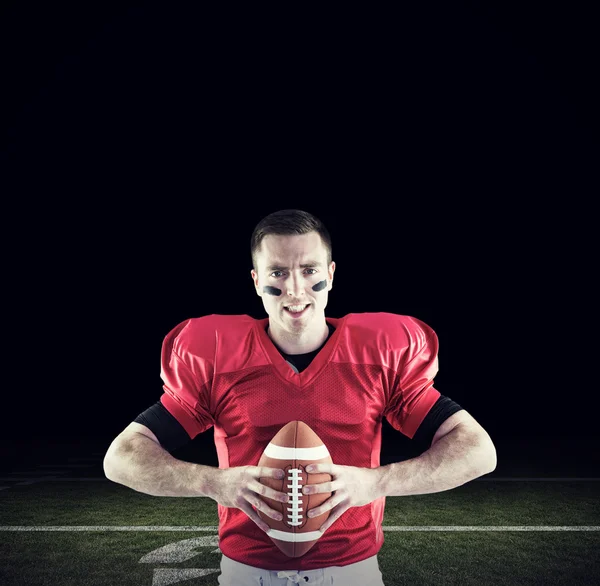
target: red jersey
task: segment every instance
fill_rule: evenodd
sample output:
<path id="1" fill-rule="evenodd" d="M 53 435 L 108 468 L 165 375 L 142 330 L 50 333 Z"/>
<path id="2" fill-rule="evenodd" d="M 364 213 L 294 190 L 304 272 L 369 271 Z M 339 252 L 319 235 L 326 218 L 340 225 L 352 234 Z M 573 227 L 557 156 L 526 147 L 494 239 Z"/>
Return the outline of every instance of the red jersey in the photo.
<path id="1" fill-rule="evenodd" d="M 298 374 L 284 358 L 266 332 L 269 318 L 255 319 L 246 315 L 210 315 L 187 320 L 177 325 L 165 338 L 162 351 L 163 406 L 173 415 L 192 438 L 214 426 L 214 438 L 220 468 L 257 465 L 264 449 L 281 427 L 293 420 L 301 420 L 310 426 L 324 442 L 335 464 L 374 468 L 380 465 L 381 431 L 383 416 L 396 429 L 411 439 L 440 394 L 433 386 L 433 379 L 438 370 L 436 333 L 427 325 L 414 317 L 382 312 L 349 314 L 342 318 L 325 318 L 336 329 L 306 369 Z M 267 570 L 309 570 L 327 567 L 333 564 L 343 566 L 363 560 L 378 553 L 384 542 L 382 525 L 386 500 L 382 497 L 365 506 L 349 508 L 303 557 L 295 558 L 286 557 L 262 530 L 241 510 L 218 505 L 220 550 L 227 556 L 242 563 Z"/>

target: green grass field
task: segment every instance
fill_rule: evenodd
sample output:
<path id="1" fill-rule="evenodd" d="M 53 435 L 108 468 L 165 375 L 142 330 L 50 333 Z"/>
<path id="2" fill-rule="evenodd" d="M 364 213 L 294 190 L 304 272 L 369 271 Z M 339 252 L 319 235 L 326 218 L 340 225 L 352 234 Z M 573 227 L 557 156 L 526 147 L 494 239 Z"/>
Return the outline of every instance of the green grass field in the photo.
<path id="1" fill-rule="evenodd" d="M 600 579 L 600 484 L 596 482 L 509 482 L 475 481 L 454 490 L 436 494 L 387 499 L 385 542 L 379 557 L 385 584 L 598 584 Z M 151 497 L 108 482 L 45 482 L 15 487 L 1 492 L 1 557 L 0 582 L 3 586 L 42 585 L 116 585 L 125 586 L 175 583 L 217 585 L 216 572 L 198 576 L 202 571 L 219 569 L 216 504 L 208 498 L 182 499 Z M 577 526 L 596 529 L 573 531 Z M 503 528 L 494 532 L 490 527 Z"/>
<path id="2" fill-rule="evenodd" d="M 206 498 L 184 499 L 153 497 L 104 480 L 98 458 L 86 462 L 66 464 L 61 470 L 59 463 L 2 471 L 0 481 L 0 586 L 50 585 L 105 586 L 217 585 L 220 551 L 218 547 L 216 502 Z M 514 480 L 494 474 L 449 491 L 427 495 L 388 498 L 384 523 L 385 541 L 378 557 L 386 585 L 600 585 L 600 482 L 593 479 Z"/>

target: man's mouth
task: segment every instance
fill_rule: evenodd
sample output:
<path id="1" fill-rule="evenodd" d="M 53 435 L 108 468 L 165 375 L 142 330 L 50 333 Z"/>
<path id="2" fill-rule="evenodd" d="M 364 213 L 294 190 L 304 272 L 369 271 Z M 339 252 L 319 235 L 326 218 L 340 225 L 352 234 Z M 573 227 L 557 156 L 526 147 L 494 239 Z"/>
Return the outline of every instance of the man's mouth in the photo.
<path id="1" fill-rule="evenodd" d="M 297 316 L 303 313 L 310 304 L 305 304 L 303 305 L 296 305 L 284 306 L 284 307 L 291 315 L 295 315 Z"/>

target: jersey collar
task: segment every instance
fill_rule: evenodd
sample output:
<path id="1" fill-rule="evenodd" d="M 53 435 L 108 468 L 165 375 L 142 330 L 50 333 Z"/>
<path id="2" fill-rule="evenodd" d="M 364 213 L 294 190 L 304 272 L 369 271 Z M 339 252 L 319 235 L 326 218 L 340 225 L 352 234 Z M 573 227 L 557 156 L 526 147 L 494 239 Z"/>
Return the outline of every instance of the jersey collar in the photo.
<path id="1" fill-rule="evenodd" d="M 334 351 L 340 339 L 340 335 L 345 326 L 345 318 L 336 318 L 326 317 L 326 322 L 335 328 L 335 330 L 318 352 L 306 369 L 299 373 L 295 372 L 268 335 L 266 331 L 269 320 L 268 318 L 257 320 L 255 325 L 258 331 L 258 334 L 261 345 L 271 363 L 276 369 L 278 375 L 288 382 L 292 382 L 298 386 L 303 386 L 311 382 L 314 377 L 325 367 Z"/>

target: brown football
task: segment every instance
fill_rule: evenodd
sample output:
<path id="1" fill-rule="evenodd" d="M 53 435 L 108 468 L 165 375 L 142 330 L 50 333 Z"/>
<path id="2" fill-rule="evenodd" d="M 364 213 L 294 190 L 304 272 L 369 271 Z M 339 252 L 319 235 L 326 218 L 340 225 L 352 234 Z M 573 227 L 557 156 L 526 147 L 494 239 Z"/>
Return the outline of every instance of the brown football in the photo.
<path id="1" fill-rule="evenodd" d="M 332 492 L 304 495 L 301 491 L 306 484 L 318 484 L 332 480 L 328 473 L 308 474 L 304 468 L 311 463 L 333 463 L 328 450 L 316 433 L 303 421 L 292 421 L 285 425 L 273 438 L 265 449 L 259 461 L 258 466 L 283 469 L 286 475 L 283 480 L 268 478 L 260 478 L 260 482 L 278 491 L 288 493 L 289 499 L 286 504 L 264 497 L 260 497 L 273 509 L 281 512 L 284 520 L 278 521 L 259 511 L 259 515 L 271 528 L 268 534 L 277 547 L 289 557 L 300 557 L 310 550 L 321 536 L 319 529 L 329 516 L 329 511 L 311 519 L 306 514 L 309 510 L 318 506 L 331 496 Z"/>

